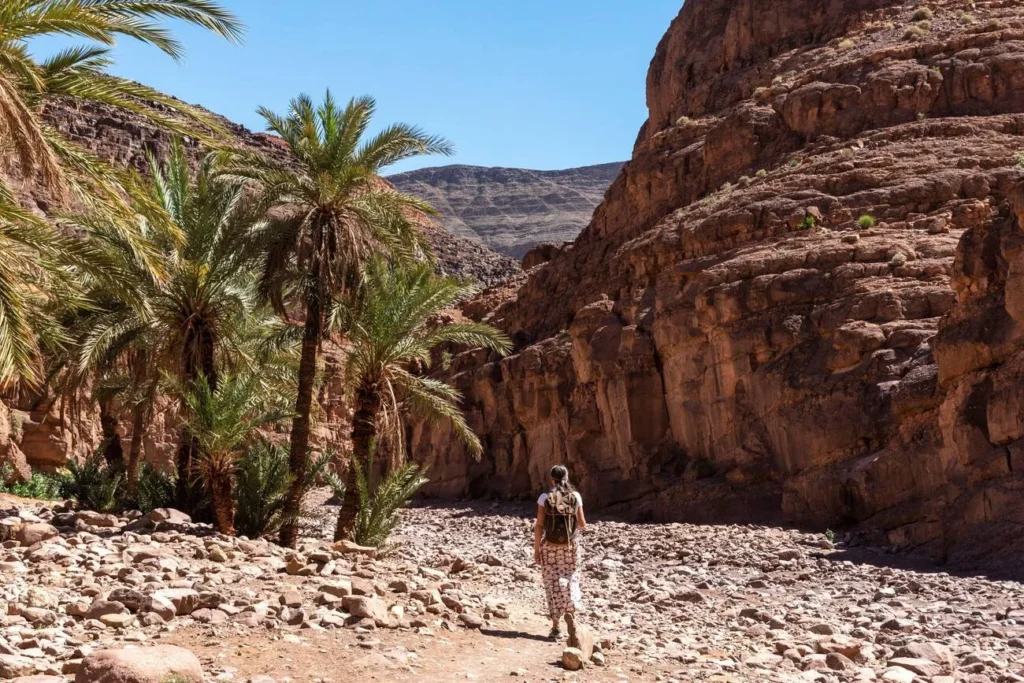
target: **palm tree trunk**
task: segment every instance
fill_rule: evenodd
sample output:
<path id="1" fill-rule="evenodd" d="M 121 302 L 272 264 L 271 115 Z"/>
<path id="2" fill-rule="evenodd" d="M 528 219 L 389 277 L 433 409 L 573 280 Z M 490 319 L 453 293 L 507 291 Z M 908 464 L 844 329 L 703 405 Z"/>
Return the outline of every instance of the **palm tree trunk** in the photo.
<path id="1" fill-rule="evenodd" d="M 235 500 L 233 482 L 231 473 L 218 473 L 208 479 L 207 485 L 210 491 L 211 501 L 216 521 L 217 528 L 219 533 L 230 536 L 235 536 L 234 520 L 235 516 Z"/>
<path id="2" fill-rule="evenodd" d="M 313 293 L 307 296 L 305 329 L 303 338 L 298 376 L 296 408 L 291 431 L 289 463 L 292 480 L 283 511 L 284 522 L 280 534 L 279 543 L 285 547 L 296 548 L 298 539 L 298 524 L 302 500 L 306 491 L 312 403 L 315 386 L 317 361 L 323 328 L 322 306 L 314 286 Z"/>
<path id="3" fill-rule="evenodd" d="M 371 460 L 377 437 L 377 419 L 381 406 L 381 397 L 377 386 L 363 381 L 356 390 L 356 410 L 354 414 L 351 434 L 353 449 L 346 477 L 346 486 L 335 534 L 335 541 L 344 540 L 354 540 L 356 521 L 358 515 L 359 501 L 356 473 L 356 463 L 360 464 L 365 477 L 370 477 Z"/>
<path id="4" fill-rule="evenodd" d="M 127 469 L 127 484 L 129 497 L 134 498 L 138 481 L 139 467 L 145 428 L 145 418 L 147 411 L 147 403 L 139 402 L 133 407 L 133 422 Z"/>
<path id="5" fill-rule="evenodd" d="M 216 341 L 212 333 L 203 326 L 196 326 L 186 340 L 183 356 L 183 378 L 186 383 L 194 383 L 201 377 L 205 378 L 211 391 L 216 391 L 218 379 L 215 361 Z M 199 501 L 194 500 L 192 483 L 195 477 L 197 462 L 200 455 L 199 442 L 186 427 L 182 427 L 176 459 L 177 469 L 177 480 L 176 503 L 182 510 L 194 515 Z M 187 409 L 183 401 L 181 407 L 182 413 Z"/>
<path id="6" fill-rule="evenodd" d="M 124 455 L 120 436 L 118 432 L 119 420 L 112 410 L 111 401 L 106 399 L 99 401 L 101 432 L 103 437 L 102 448 L 103 455 L 108 467 L 117 468 L 124 466 Z"/>

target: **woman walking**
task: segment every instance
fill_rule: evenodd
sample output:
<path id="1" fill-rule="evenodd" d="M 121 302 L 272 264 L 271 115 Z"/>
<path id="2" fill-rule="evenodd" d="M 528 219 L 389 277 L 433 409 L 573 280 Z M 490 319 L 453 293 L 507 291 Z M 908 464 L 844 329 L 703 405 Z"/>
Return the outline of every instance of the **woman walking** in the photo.
<path id="1" fill-rule="evenodd" d="M 579 573 L 582 565 L 582 549 L 578 532 L 586 526 L 582 497 L 571 485 L 567 468 L 560 465 L 552 468 L 550 472 L 551 490 L 539 496 L 534 538 L 534 559 L 541 567 L 549 615 L 552 621 L 552 628 L 549 634 L 549 639 L 558 640 L 561 636 L 560 622 L 564 615 L 571 643 L 576 637 L 575 615 L 582 609 L 582 596 Z"/>

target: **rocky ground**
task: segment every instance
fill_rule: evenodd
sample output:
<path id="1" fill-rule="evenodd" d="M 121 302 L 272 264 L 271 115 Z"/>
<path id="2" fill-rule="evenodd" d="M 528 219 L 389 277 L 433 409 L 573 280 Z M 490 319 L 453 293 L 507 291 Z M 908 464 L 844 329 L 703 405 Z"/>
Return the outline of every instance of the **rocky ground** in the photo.
<path id="1" fill-rule="evenodd" d="M 755 526 L 629 525 L 611 521 L 594 522 L 585 533 L 587 622 L 596 635 L 597 661 L 580 671 L 563 670 L 563 644 L 546 642 L 538 569 L 531 566 L 529 509 L 509 504 L 423 504 L 407 511 L 392 550 L 382 556 L 310 538 L 294 553 L 265 542 L 224 538 L 170 510 L 139 518 L 108 516 L 6 498 L 0 502 L 0 680 L 45 675 L 33 683 L 161 680 L 170 671 L 192 680 L 317 681 L 344 680 L 357 671 L 363 680 L 440 682 L 456 680 L 701 681 L 928 681 L 932 683 L 1024 681 L 1024 589 L 1020 584 L 945 573 L 881 551 L 835 547 L 824 536 Z M 332 507 L 322 505 L 306 527 L 312 533 L 329 528 Z"/>

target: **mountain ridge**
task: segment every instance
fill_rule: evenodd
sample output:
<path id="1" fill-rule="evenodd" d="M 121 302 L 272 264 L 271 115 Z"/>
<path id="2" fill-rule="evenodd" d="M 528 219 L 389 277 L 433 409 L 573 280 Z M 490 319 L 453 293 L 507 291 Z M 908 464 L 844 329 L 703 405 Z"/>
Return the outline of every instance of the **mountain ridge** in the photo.
<path id="1" fill-rule="evenodd" d="M 431 203 L 439 212 L 441 221 L 449 232 L 460 237 L 477 240 L 497 252 L 519 259 L 536 245 L 572 241 L 589 222 L 595 209 L 624 164 L 620 161 L 565 169 L 541 170 L 499 166 L 488 167 L 459 164 L 429 167 L 387 176 L 388 181 L 400 189 Z"/>

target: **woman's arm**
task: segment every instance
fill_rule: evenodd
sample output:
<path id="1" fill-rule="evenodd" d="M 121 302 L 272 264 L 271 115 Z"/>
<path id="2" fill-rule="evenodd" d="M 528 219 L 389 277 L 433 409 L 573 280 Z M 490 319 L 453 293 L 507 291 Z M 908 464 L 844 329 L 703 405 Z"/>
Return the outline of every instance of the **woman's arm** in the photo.
<path id="1" fill-rule="evenodd" d="M 541 548 L 541 544 L 543 537 L 545 513 L 545 507 L 538 504 L 538 510 L 535 524 L 534 535 L 534 562 L 539 565 L 542 564 Z"/>
<path id="2" fill-rule="evenodd" d="M 587 523 L 582 505 L 580 505 L 577 510 L 577 526 L 578 530 L 583 530 L 587 525 Z"/>

